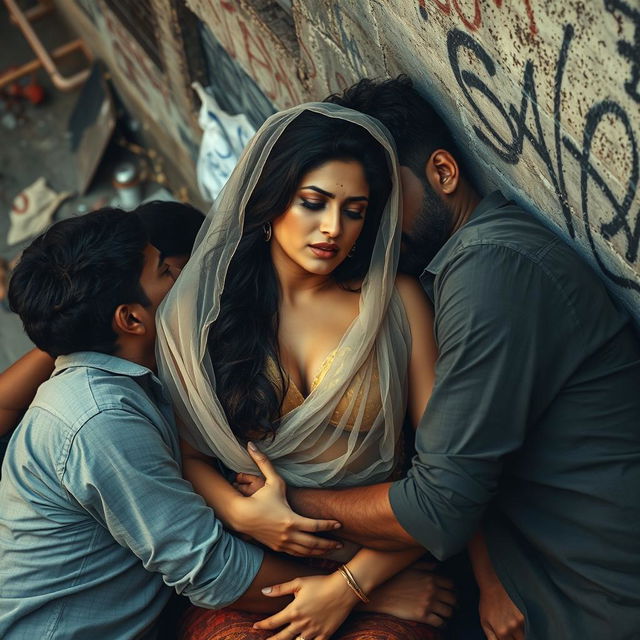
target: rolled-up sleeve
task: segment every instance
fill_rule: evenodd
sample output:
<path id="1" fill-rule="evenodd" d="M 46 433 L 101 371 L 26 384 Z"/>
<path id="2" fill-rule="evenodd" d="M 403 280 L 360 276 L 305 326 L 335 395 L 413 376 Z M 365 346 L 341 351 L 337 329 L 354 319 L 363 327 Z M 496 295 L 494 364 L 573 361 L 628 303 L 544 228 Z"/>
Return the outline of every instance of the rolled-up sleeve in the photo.
<path id="1" fill-rule="evenodd" d="M 182 476 L 179 465 L 158 430 L 142 416 L 117 409 L 102 412 L 92 417 L 76 434 L 62 476 L 63 484 L 69 495 L 109 530 L 114 539 L 122 546 L 130 549 L 141 561 L 147 570 L 160 573 L 166 584 L 189 598 L 196 605 L 209 608 L 219 608 L 234 602 L 246 591 L 260 568 L 263 554 L 257 547 L 245 543 L 227 532 L 211 510 Z"/>
<path id="2" fill-rule="evenodd" d="M 401 525 L 437 558 L 442 559 L 462 550 L 478 526 L 486 508 L 495 495 L 503 466 L 510 455 L 521 447 L 533 414 L 543 411 L 561 383 L 565 372 L 552 366 L 554 351 L 561 349 L 572 321 L 555 322 L 556 317 L 571 313 L 558 283 L 536 262 L 507 247 L 492 245 L 478 245 L 463 249 L 436 277 L 434 291 L 436 317 L 434 329 L 439 350 L 434 389 L 416 435 L 416 455 L 406 478 L 393 484 L 389 492 L 392 508 Z"/>

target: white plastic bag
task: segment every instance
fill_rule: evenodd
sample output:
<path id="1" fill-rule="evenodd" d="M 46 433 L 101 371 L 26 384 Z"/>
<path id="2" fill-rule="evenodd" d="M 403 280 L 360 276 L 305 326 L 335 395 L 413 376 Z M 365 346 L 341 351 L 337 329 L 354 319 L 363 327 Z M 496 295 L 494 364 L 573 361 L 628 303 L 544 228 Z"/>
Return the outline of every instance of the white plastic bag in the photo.
<path id="1" fill-rule="evenodd" d="M 203 197 L 210 201 L 214 200 L 230 175 L 247 141 L 254 135 L 255 131 L 244 114 L 236 115 L 230 115 L 219 107 L 214 97 L 203 88 L 200 83 L 195 82 L 191 85 L 200 98 L 201 102 L 199 121 L 203 134 L 198 157 L 197 170 L 198 187 Z"/>
<path id="2" fill-rule="evenodd" d="M 48 227 L 55 212 L 62 202 L 70 196 L 70 192 L 57 193 L 47 186 L 45 177 L 41 177 L 15 197 L 9 214 L 10 218 L 10 227 L 7 239 L 7 245 L 14 245 L 28 238 L 39 234 Z"/>

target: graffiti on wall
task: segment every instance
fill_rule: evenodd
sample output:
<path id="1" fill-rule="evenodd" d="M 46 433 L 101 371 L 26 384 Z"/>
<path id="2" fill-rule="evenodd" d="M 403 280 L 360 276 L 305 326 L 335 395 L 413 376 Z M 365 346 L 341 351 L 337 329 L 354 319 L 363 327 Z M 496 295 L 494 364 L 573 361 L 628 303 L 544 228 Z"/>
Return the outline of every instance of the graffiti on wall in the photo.
<path id="1" fill-rule="evenodd" d="M 156 120 L 171 128 L 174 139 L 181 140 L 181 136 L 187 129 L 172 99 L 169 86 L 164 75 L 157 68 L 148 56 L 127 30 L 109 10 L 105 9 L 102 15 L 103 21 L 99 27 L 106 35 L 110 44 L 116 68 L 133 90 L 133 95 L 146 111 L 153 114 Z"/>
<path id="2" fill-rule="evenodd" d="M 222 46 L 233 60 L 237 60 L 261 89 L 270 101 L 282 108 L 293 106 L 303 101 L 303 96 L 300 85 L 296 82 L 295 61 L 287 60 L 283 52 L 276 49 L 271 41 L 265 39 L 265 32 L 260 30 L 256 24 L 243 15 L 237 4 L 224 0 L 214 0 L 210 2 L 199 0 L 192 0 L 189 4 L 196 13 L 211 29 Z"/>
<path id="3" fill-rule="evenodd" d="M 454 12 L 466 28 L 471 31 L 477 31 L 482 25 L 482 10 L 480 0 L 473 0 L 473 7 L 472 11 L 467 13 L 460 5 L 460 0 L 419 0 L 419 11 L 420 15 L 423 20 L 428 20 L 427 4 L 431 4 L 437 8 L 442 14 L 449 16 Z M 528 30 L 533 35 L 537 34 L 538 30 L 532 5 L 530 0 L 520 0 L 524 6 L 528 20 Z M 493 4 L 499 9 L 503 6 L 503 0 L 492 0 Z"/>
<path id="4" fill-rule="evenodd" d="M 200 23 L 200 32 L 204 54 L 207 65 L 207 77 L 208 87 L 216 99 L 219 106 L 229 114 L 244 114 L 252 124 L 254 129 L 259 128 L 263 121 L 275 111 L 274 107 L 254 81 L 238 64 L 229 54 L 204 23 Z"/>
<path id="5" fill-rule="evenodd" d="M 623 38 L 619 39 L 616 44 L 618 53 L 629 65 L 629 74 L 627 79 L 624 83 L 624 87 L 628 95 L 635 101 L 640 103 L 640 9 L 630 7 L 632 6 L 623 0 L 604 0 L 605 10 L 620 19 L 625 18 L 629 19 L 633 26 L 634 30 L 633 43 Z"/>
<path id="6" fill-rule="evenodd" d="M 575 161 L 579 164 L 580 186 L 580 208 L 584 230 L 595 259 L 605 275 L 618 286 L 640 292 L 638 279 L 624 277 L 612 270 L 601 254 L 594 237 L 594 228 L 604 240 L 615 241 L 623 248 L 623 256 L 631 265 L 637 261 L 640 242 L 640 206 L 636 201 L 640 168 L 637 143 L 637 113 L 631 114 L 614 98 L 593 101 L 584 117 L 581 140 L 577 143 L 563 132 L 563 82 L 574 36 L 574 27 L 569 23 L 564 27 L 562 42 L 557 56 L 553 86 L 553 130 L 550 134 L 542 125 L 538 99 L 539 89 L 536 64 L 531 58 L 526 60 L 520 87 L 520 103 L 505 102 L 492 88 L 492 79 L 496 74 L 496 64 L 481 42 L 466 30 L 454 29 L 447 34 L 447 48 L 451 69 L 460 90 L 477 121 L 472 128 L 477 138 L 507 164 L 516 165 L 522 157 L 525 144 L 529 144 L 546 169 L 560 206 L 568 234 L 575 239 L 576 230 L 567 192 L 567 162 Z M 619 142 L 630 159 L 624 192 L 617 195 L 609 180 L 595 164 L 592 153 L 593 143 L 602 127 L 611 130 L 623 132 Z M 629 75 L 624 84 L 625 92 L 636 101 L 640 74 L 640 59 L 637 54 L 640 47 L 640 12 L 631 8 L 624 0 L 604 0 L 605 10 L 619 13 L 634 22 L 634 42 L 619 40 L 617 50 L 623 63 L 629 65 Z M 610 214 L 603 216 L 601 204 L 597 216 L 593 215 L 592 202 L 595 188 L 610 207 Z M 481 105 L 491 105 L 491 114 L 487 113 Z M 497 113 L 501 122 L 495 122 Z M 472 65 L 465 64 L 471 58 Z"/>

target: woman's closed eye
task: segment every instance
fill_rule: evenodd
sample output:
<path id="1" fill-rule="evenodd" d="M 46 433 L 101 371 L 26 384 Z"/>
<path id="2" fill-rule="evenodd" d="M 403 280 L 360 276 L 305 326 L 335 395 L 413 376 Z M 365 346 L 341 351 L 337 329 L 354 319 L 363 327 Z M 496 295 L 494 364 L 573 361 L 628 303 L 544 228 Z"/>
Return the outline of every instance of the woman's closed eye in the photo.
<path id="1" fill-rule="evenodd" d="M 311 210 L 316 211 L 321 210 L 325 205 L 325 201 L 313 201 L 302 198 L 301 201 L 301 206 Z"/>
<path id="2" fill-rule="evenodd" d="M 346 209 L 342 212 L 352 219 L 357 220 L 363 219 L 364 215 L 364 210 L 358 210 Z"/>
<path id="3" fill-rule="evenodd" d="M 300 203 L 303 207 L 313 211 L 319 211 L 323 209 L 327 204 L 323 201 L 315 201 L 309 200 L 302 198 Z M 350 219 L 358 220 L 364 218 L 363 213 L 364 213 L 362 209 L 350 209 L 346 208 L 348 209 L 343 209 L 343 214 L 347 215 Z"/>

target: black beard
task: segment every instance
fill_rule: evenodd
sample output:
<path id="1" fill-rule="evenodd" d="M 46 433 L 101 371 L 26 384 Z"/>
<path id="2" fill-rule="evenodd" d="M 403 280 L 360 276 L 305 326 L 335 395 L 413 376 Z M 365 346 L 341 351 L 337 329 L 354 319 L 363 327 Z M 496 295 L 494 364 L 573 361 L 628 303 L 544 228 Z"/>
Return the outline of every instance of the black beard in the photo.
<path id="1" fill-rule="evenodd" d="M 409 234 L 403 234 L 403 243 L 398 271 L 418 278 L 424 270 L 449 238 L 452 227 L 452 215 L 446 205 L 428 183 L 424 182 L 424 196 L 421 208 L 415 219 L 412 230 Z"/>

